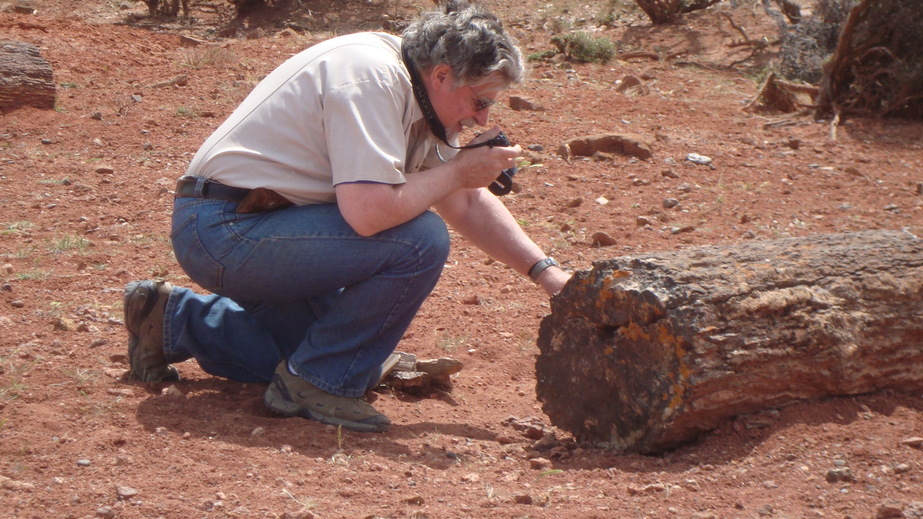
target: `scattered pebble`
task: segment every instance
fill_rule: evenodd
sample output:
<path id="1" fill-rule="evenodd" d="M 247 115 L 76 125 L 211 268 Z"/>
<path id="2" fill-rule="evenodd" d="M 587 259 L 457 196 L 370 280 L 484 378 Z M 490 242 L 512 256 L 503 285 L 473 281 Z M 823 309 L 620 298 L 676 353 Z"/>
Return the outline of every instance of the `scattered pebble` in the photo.
<path id="1" fill-rule="evenodd" d="M 31 492 L 36 487 L 31 483 L 14 480 L 5 476 L 0 475 L 0 488 L 16 492 Z"/>
<path id="2" fill-rule="evenodd" d="M 530 468 L 537 470 L 542 470 L 547 468 L 551 466 L 551 462 L 547 459 L 540 457 L 530 458 L 529 462 Z"/>
<path id="3" fill-rule="evenodd" d="M 703 165 L 707 165 L 712 163 L 712 159 L 709 157 L 695 153 L 690 153 L 686 155 L 686 160 L 695 164 Z"/>
<path id="4" fill-rule="evenodd" d="M 138 490 L 128 486 L 122 485 L 117 485 L 116 488 L 118 499 L 123 501 L 128 500 L 134 497 L 138 494 Z"/>
<path id="5" fill-rule="evenodd" d="M 174 385 L 165 388 L 161 391 L 161 395 L 167 397 L 181 398 L 185 398 L 185 394 Z"/>
<path id="6" fill-rule="evenodd" d="M 842 482 L 852 482 L 856 480 L 849 467 L 839 467 L 837 468 L 831 469 L 825 474 L 825 478 L 829 483 Z"/>
<path id="7" fill-rule="evenodd" d="M 597 231 L 593 233 L 591 238 L 592 242 L 595 246 L 604 247 L 615 245 L 617 243 L 615 239 L 610 235 L 601 231 Z"/>

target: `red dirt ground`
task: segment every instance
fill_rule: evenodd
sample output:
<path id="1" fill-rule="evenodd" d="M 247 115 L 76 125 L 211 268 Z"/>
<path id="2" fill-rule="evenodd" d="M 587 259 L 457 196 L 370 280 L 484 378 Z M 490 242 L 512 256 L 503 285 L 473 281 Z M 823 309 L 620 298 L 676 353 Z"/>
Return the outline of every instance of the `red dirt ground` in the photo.
<path id="1" fill-rule="evenodd" d="M 344 0 L 331 9 L 310 0 L 240 20 L 219 0 L 193 2 L 192 20 L 150 21 L 144 3 L 45 0 L 31 16 L 0 8 L 0 39 L 34 43 L 54 69 L 58 93 L 56 110 L 21 109 L 2 114 L 0 134 L 0 516 L 16 518 L 295 518 L 852 518 L 923 517 L 923 451 L 910 439 L 923 436 L 923 395 L 886 393 L 799 403 L 730 421 L 696 442 L 660 456 L 622 455 L 563 439 L 550 451 L 536 451 L 532 432 L 512 426 L 510 417 L 552 428 L 534 394 L 537 326 L 550 307 L 538 288 L 457 238 L 443 278 L 400 347 L 423 358 L 451 355 L 465 362 L 452 391 L 419 397 L 391 391 L 379 392 L 375 403 L 396 425 L 386 434 L 358 434 L 303 420 L 274 417 L 260 404 L 263 387 L 215 379 L 190 362 L 179 365 L 184 380 L 168 388 L 124 381 L 126 336 L 122 326 L 122 288 L 130 280 L 157 277 L 189 285 L 171 254 L 167 236 L 173 184 L 199 145 L 263 75 L 292 54 L 323 38 L 357 29 L 395 28 L 428 3 L 421 0 Z M 923 124 L 897 121 L 849 120 L 832 136 L 829 125 L 806 116 L 744 112 L 777 45 L 745 61 L 752 48 L 733 45 L 744 38 L 776 40 L 778 30 L 756 3 L 747 1 L 686 15 L 680 24 L 653 27 L 634 9 L 593 34 L 609 37 L 623 51 L 646 51 L 650 56 L 593 64 L 533 61 L 531 79 L 514 92 L 544 104 L 545 111 L 513 111 L 503 102 L 492 116 L 517 143 L 534 148 L 517 178 L 523 190 L 503 199 L 535 239 L 572 270 L 587 269 L 594 260 L 649 251 L 851 230 L 900 229 L 923 234 Z M 548 49 L 562 26 L 591 31 L 599 6 L 491 0 L 529 55 Z M 555 152 L 565 139 L 604 132 L 633 133 L 653 142 L 654 159 L 562 160 Z M 628 74 L 645 78 L 648 94 L 628 97 L 615 89 Z M 590 236 L 606 231 L 618 244 L 596 247 Z M 684 160 L 689 152 L 712 157 L 713 168 Z M 831 469 L 850 470 L 852 479 L 828 482 Z M 182 47 L 179 34 L 207 41 L 196 47 Z M 183 73 L 187 82 L 158 87 Z M 678 198 L 680 205 L 665 210 L 665 198 Z"/>

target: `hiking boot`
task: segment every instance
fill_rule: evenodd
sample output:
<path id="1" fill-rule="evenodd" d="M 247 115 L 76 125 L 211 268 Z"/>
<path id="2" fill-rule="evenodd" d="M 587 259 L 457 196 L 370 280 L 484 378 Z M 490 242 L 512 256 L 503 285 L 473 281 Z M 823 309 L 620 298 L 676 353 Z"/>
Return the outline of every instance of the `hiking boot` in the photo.
<path id="1" fill-rule="evenodd" d="M 124 302 L 124 322 L 129 335 L 128 350 L 131 377 L 144 382 L 162 382 L 179 380 L 178 370 L 166 362 L 163 350 L 164 332 L 164 316 L 165 308 L 172 286 L 167 282 L 146 280 L 131 282 L 125 287 Z"/>
<path id="2" fill-rule="evenodd" d="M 289 372 L 286 359 L 278 365 L 263 401 L 269 409 L 284 416 L 298 416 L 360 432 L 382 432 L 387 430 L 391 422 L 387 417 L 377 411 L 367 402 L 360 397 L 345 397 L 333 395 L 318 388 L 309 382 Z"/>

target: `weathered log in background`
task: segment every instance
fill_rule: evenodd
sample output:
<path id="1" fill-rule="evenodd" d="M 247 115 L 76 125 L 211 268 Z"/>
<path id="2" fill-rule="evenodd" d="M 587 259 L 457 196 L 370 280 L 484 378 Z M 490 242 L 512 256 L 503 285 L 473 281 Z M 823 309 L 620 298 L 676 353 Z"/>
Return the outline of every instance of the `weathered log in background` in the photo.
<path id="1" fill-rule="evenodd" d="M 833 395 L 852 395 L 882 390 L 923 391 L 923 240 L 901 231 L 867 231 L 700 248 L 617 258 L 594 263 L 592 270 L 579 272 L 552 302 L 551 313 L 541 322 L 537 366 L 537 393 L 551 422 L 579 438 L 629 452 L 656 453 L 685 443 L 730 417 L 797 401 Z"/>
<path id="2" fill-rule="evenodd" d="M 23 106 L 47 109 L 53 109 L 55 105 L 56 92 L 51 65 L 41 57 L 38 47 L 29 43 L 10 41 L 0 41 L 0 110 L 6 110 Z"/>

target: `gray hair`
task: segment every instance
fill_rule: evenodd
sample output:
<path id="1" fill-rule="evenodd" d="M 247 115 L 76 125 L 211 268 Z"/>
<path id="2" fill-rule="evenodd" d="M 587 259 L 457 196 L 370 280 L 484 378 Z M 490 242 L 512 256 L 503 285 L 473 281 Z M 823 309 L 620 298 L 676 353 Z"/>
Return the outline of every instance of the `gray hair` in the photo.
<path id="1" fill-rule="evenodd" d="M 409 57 L 420 71 L 424 71 L 440 64 L 448 64 L 459 85 L 476 85 L 495 72 L 500 71 L 506 79 L 508 85 L 521 82 L 525 75 L 521 52 L 512 37 L 505 32 L 502 22 L 496 16 L 477 4 L 469 4 L 463 0 L 444 0 L 441 10 L 425 13 L 403 31 L 403 45 Z"/>

